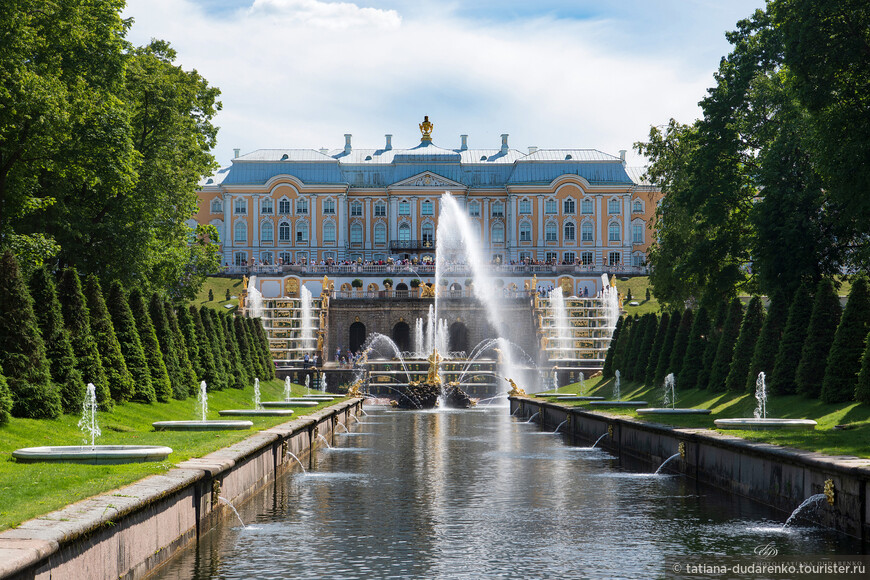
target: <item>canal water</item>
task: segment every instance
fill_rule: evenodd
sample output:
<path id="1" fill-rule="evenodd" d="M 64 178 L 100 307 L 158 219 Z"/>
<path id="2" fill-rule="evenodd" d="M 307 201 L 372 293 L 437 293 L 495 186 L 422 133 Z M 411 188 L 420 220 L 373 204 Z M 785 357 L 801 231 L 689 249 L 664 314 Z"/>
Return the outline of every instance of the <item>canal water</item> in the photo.
<path id="1" fill-rule="evenodd" d="M 198 545 L 180 553 L 155 574 L 158 579 L 444 578 L 661 578 L 674 561 L 699 561 L 700 556 L 752 556 L 760 546 L 774 547 L 779 555 L 859 554 L 862 546 L 854 539 L 813 526 L 809 521 L 783 530 L 785 514 L 675 475 L 651 476 L 657 465 L 629 469 L 610 454 L 518 420 L 505 408 L 420 412 L 366 409 L 369 414 L 351 427 L 351 433 L 335 433 L 330 451 L 321 445 L 309 474 L 295 472 L 280 479 L 238 509 L 247 529 L 234 519 L 204 535 Z"/>

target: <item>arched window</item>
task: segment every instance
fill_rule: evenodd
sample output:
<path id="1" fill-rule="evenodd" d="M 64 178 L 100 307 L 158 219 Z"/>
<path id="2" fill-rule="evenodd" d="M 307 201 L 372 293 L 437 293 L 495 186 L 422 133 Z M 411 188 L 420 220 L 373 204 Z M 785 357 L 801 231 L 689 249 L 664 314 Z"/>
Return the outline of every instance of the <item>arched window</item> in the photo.
<path id="1" fill-rule="evenodd" d="M 237 215 L 245 215 L 247 212 L 247 203 L 245 199 L 241 198 L 236 198 L 234 201 L 234 213 Z"/>
<path id="2" fill-rule="evenodd" d="M 374 208 L 374 215 L 377 217 L 386 217 L 386 203 L 380 201 L 375 203 Z"/>
<path id="3" fill-rule="evenodd" d="M 350 212 L 351 216 L 362 216 L 363 213 L 362 208 L 362 203 L 358 202 L 353 202 L 351 205 Z"/>
<path id="4" fill-rule="evenodd" d="M 308 223 L 305 221 L 299 220 L 296 225 L 296 243 L 308 243 L 309 235 L 309 230 Z"/>
<path id="5" fill-rule="evenodd" d="M 504 206 L 502 202 L 494 202 L 491 207 L 492 207 L 491 212 L 491 217 L 499 217 L 504 218 Z"/>
<path id="6" fill-rule="evenodd" d="M 274 225 L 270 222 L 262 222 L 260 230 L 260 236 L 261 242 L 274 242 Z"/>
<path id="7" fill-rule="evenodd" d="M 520 223 L 519 230 L 519 241 L 524 242 L 530 242 L 532 239 L 532 232 L 531 225 L 528 221 L 524 221 Z"/>
<path id="8" fill-rule="evenodd" d="M 288 198 L 284 197 L 279 200 L 278 207 L 278 213 L 283 214 L 291 214 L 291 203 Z"/>
<path id="9" fill-rule="evenodd" d="M 334 215 L 336 212 L 336 207 L 335 200 L 330 198 L 323 201 L 323 215 Z"/>
<path id="10" fill-rule="evenodd" d="M 575 242 L 575 226 L 573 222 L 566 222 L 563 227 L 564 231 L 564 242 Z"/>
<path id="11" fill-rule="evenodd" d="M 215 198 L 211 200 L 210 207 L 210 213 L 222 213 L 223 211 L 222 202 L 222 198 Z"/>
<path id="12" fill-rule="evenodd" d="M 399 235 L 399 242 L 410 242 L 410 226 L 406 223 L 402 223 L 399 227 L 398 231 Z"/>
<path id="13" fill-rule="evenodd" d="M 584 222 L 581 227 L 581 241 L 586 242 L 590 242 L 594 241 L 594 231 L 592 223 L 588 222 Z"/>
<path id="14" fill-rule="evenodd" d="M 380 222 L 375 225 L 374 232 L 374 243 L 377 245 L 382 245 L 386 244 L 386 238 L 387 230 L 386 225 L 382 222 Z"/>
<path id="15" fill-rule="evenodd" d="M 556 199 L 546 199 L 545 202 L 545 214 L 552 215 L 557 214 L 558 210 L 558 205 Z"/>
<path id="16" fill-rule="evenodd" d="M 505 234 L 504 225 L 500 223 L 496 223 L 492 225 L 491 235 L 491 239 L 492 243 L 504 243 L 505 239 Z"/>
<path id="17" fill-rule="evenodd" d="M 581 213 L 585 215 L 589 215 L 593 214 L 594 208 L 592 199 L 584 199 L 581 203 Z"/>
<path id="18" fill-rule="evenodd" d="M 568 197 L 563 202 L 563 214 L 574 215 L 576 206 L 574 198 Z"/>
<path id="19" fill-rule="evenodd" d="M 548 222 L 545 227 L 545 241 L 550 242 L 554 242 L 558 241 L 558 235 L 557 226 L 555 222 Z"/>
<path id="20" fill-rule="evenodd" d="M 291 241 L 291 228 L 289 222 L 281 222 L 279 225 L 279 242 L 287 242 Z"/>
<path id="21" fill-rule="evenodd" d="M 619 214 L 621 211 L 621 204 L 619 199 L 614 198 L 614 199 L 609 200 L 608 205 L 608 214 Z"/>
<path id="22" fill-rule="evenodd" d="M 528 199 L 523 199 L 519 201 L 519 214 L 531 214 L 531 201 Z"/>
<path id="23" fill-rule="evenodd" d="M 303 214 L 303 215 L 308 213 L 308 200 L 300 197 L 296 201 L 296 213 L 299 214 Z"/>
<path id="24" fill-rule="evenodd" d="M 427 223 L 422 226 L 422 240 L 431 244 L 434 242 L 434 227 L 432 223 Z"/>
<path id="25" fill-rule="evenodd" d="M 263 198 L 261 201 L 261 213 L 265 215 L 269 215 L 273 214 L 274 205 L 272 198 Z"/>
<path id="26" fill-rule="evenodd" d="M 433 205 L 432 201 L 428 200 L 424 200 L 421 205 L 421 215 L 428 216 L 433 215 Z"/>
<path id="27" fill-rule="evenodd" d="M 323 228 L 323 239 L 324 243 L 335 243 L 336 239 L 336 227 L 334 222 L 329 221 L 324 223 Z"/>
<path id="28" fill-rule="evenodd" d="M 243 221 L 237 221 L 234 226 L 234 242 L 245 242 L 247 239 L 247 224 Z"/>
<path id="29" fill-rule="evenodd" d="M 474 217 L 480 217 L 480 203 L 476 201 L 472 201 L 468 206 L 468 212 L 469 216 Z"/>
<path id="30" fill-rule="evenodd" d="M 611 222 L 608 229 L 609 234 L 608 239 L 612 242 L 621 240 L 621 236 L 620 231 L 621 231 L 621 227 L 619 222 Z"/>
<path id="31" fill-rule="evenodd" d="M 410 204 L 407 200 L 403 200 L 399 202 L 399 215 L 404 215 L 402 216 L 410 215 Z"/>
<path id="32" fill-rule="evenodd" d="M 358 223 L 351 224 L 350 233 L 350 240 L 351 244 L 357 245 L 361 245 L 363 241 L 363 229 L 362 225 Z"/>
<path id="33" fill-rule="evenodd" d="M 641 200 L 636 200 L 633 202 L 632 211 L 634 213 L 643 213 L 643 204 Z"/>

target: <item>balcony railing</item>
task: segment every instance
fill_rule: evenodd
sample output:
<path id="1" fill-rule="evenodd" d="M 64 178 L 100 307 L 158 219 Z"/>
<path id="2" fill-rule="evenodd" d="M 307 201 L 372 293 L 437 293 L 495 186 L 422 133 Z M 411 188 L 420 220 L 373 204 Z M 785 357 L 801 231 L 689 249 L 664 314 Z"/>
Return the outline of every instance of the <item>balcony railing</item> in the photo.
<path id="1" fill-rule="evenodd" d="M 435 240 L 390 240 L 390 248 L 392 251 L 407 250 L 415 251 L 426 250 L 434 251 L 436 246 Z"/>
<path id="2" fill-rule="evenodd" d="M 313 274 L 358 275 L 403 274 L 419 277 L 435 276 L 435 264 L 342 264 L 322 265 L 316 264 L 296 265 L 285 265 L 228 266 L 221 271 L 226 274 Z M 593 265 L 566 265 L 528 264 L 501 265 L 491 264 L 482 268 L 489 273 L 507 275 L 589 275 L 606 273 L 614 275 L 645 275 L 649 273 L 647 266 Z M 445 275 L 464 276 L 473 276 L 472 268 L 465 264 L 447 264 L 441 266 L 440 272 Z"/>

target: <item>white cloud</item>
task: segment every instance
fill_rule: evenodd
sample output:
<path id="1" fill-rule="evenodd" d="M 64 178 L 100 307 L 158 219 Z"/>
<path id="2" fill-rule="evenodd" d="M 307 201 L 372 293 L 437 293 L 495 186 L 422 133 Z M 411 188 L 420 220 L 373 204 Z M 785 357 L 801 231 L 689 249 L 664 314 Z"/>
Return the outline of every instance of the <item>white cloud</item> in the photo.
<path id="1" fill-rule="evenodd" d="M 422 19 L 401 16 L 394 11 L 309 0 L 256 0 L 250 8 L 212 17 L 188 0 L 129 0 L 126 14 L 137 18 L 129 38 L 138 45 L 155 36 L 172 42 L 185 69 L 196 68 L 210 83 L 221 88 L 224 108 L 216 121 L 221 128 L 216 156 L 225 165 L 234 146 L 246 151 L 274 147 L 311 148 L 343 146 L 343 133 L 354 133 L 354 146 L 368 148 L 381 147 L 384 133 L 394 133 L 394 147 L 410 147 L 419 142 L 418 122 L 427 113 L 436 125 L 435 143 L 444 147 L 458 147 L 460 133 L 468 133 L 470 146 L 498 148 L 500 133 L 511 133 L 510 146 L 523 149 L 528 146 L 597 148 L 613 154 L 646 137 L 650 125 L 665 123 L 670 116 L 688 122 L 698 115 L 697 104 L 710 80 L 710 73 L 689 75 L 680 71 L 680 64 L 645 54 L 605 51 L 609 24 L 540 18 L 515 22 L 475 22 L 447 13 Z"/>

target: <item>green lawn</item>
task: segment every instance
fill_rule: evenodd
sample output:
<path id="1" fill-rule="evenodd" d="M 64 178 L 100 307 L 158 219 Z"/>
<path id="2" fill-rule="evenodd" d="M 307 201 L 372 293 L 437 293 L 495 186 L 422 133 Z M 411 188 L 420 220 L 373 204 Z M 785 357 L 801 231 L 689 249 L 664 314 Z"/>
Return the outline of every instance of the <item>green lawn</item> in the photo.
<path id="1" fill-rule="evenodd" d="M 658 301 L 652 294 L 652 288 L 649 282 L 649 276 L 633 276 L 624 281 L 617 278 L 616 285 L 623 299 L 623 308 L 629 316 L 636 314 L 641 315 L 652 312 L 658 313 L 661 309 Z M 646 300 L 646 290 L 650 288 L 651 296 L 650 300 Z M 631 300 L 626 300 L 629 289 L 632 296 Z M 631 306 L 629 302 L 638 302 L 638 306 Z"/>
<path id="2" fill-rule="evenodd" d="M 234 311 L 238 306 L 238 297 L 242 290 L 242 278 L 207 277 L 195 300 L 191 301 L 190 304 L 199 307 L 204 305 L 208 307 L 223 311 Z M 209 301 L 208 297 L 209 290 L 213 291 L 214 301 Z M 229 289 L 231 298 L 230 300 L 225 300 L 227 288 Z"/>
<path id="3" fill-rule="evenodd" d="M 150 424 L 155 420 L 199 420 L 198 404 L 196 398 L 149 405 L 134 403 L 118 404 L 113 412 L 98 414 L 98 423 L 102 431 L 98 444 L 166 445 L 174 449 L 167 461 L 119 465 L 94 465 L 18 463 L 10 456 L 13 450 L 23 447 L 54 445 L 82 445 L 85 438 L 77 425 L 79 416 L 66 415 L 56 420 L 12 419 L 9 424 L 0 428 L 0 530 L 15 526 L 21 522 L 60 508 L 72 502 L 120 487 L 152 474 L 164 472 L 178 463 L 193 457 L 199 457 L 247 438 L 257 430 L 268 428 L 288 421 L 288 417 L 244 418 L 253 420 L 254 428 L 245 431 L 205 432 L 154 432 Z M 230 389 L 209 394 L 209 419 L 219 419 L 218 409 L 251 408 L 253 403 L 253 386 L 241 390 Z M 261 382 L 261 397 L 263 401 L 283 399 L 283 381 L 274 380 Z M 295 409 L 293 417 L 308 414 L 331 404 L 327 402 L 311 408 Z M 294 395 L 304 394 L 306 387 L 294 385 Z"/>
<path id="4" fill-rule="evenodd" d="M 804 418 L 816 420 L 819 426 L 813 431 L 760 431 L 722 430 L 722 432 L 753 440 L 836 455 L 847 455 L 870 458 L 870 405 L 855 403 L 827 404 L 798 395 L 769 397 L 767 408 L 769 417 L 786 418 Z M 695 389 L 681 390 L 677 388 L 677 407 L 708 408 L 712 410 L 711 415 L 668 416 L 646 417 L 638 416 L 633 409 L 607 409 L 607 413 L 630 416 L 644 421 L 693 428 L 714 428 L 714 418 L 752 417 L 757 403 L 753 393 L 712 393 L 708 391 Z M 662 406 L 662 386 L 651 388 L 635 382 L 622 382 L 621 387 L 621 398 L 625 400 L 645 400 L 652 406 Z M 586 382 L 584 393 L 612 398 L 613 378 L 605 381 L 597 378 Z M 579 383 L 560 388 L 559 392 L 579 392 Z M 565 402 L 572 405 L 583 406 L 584 402 Z M 844 425 L 847 429 L 834 429 L 834 425 Z"/>

